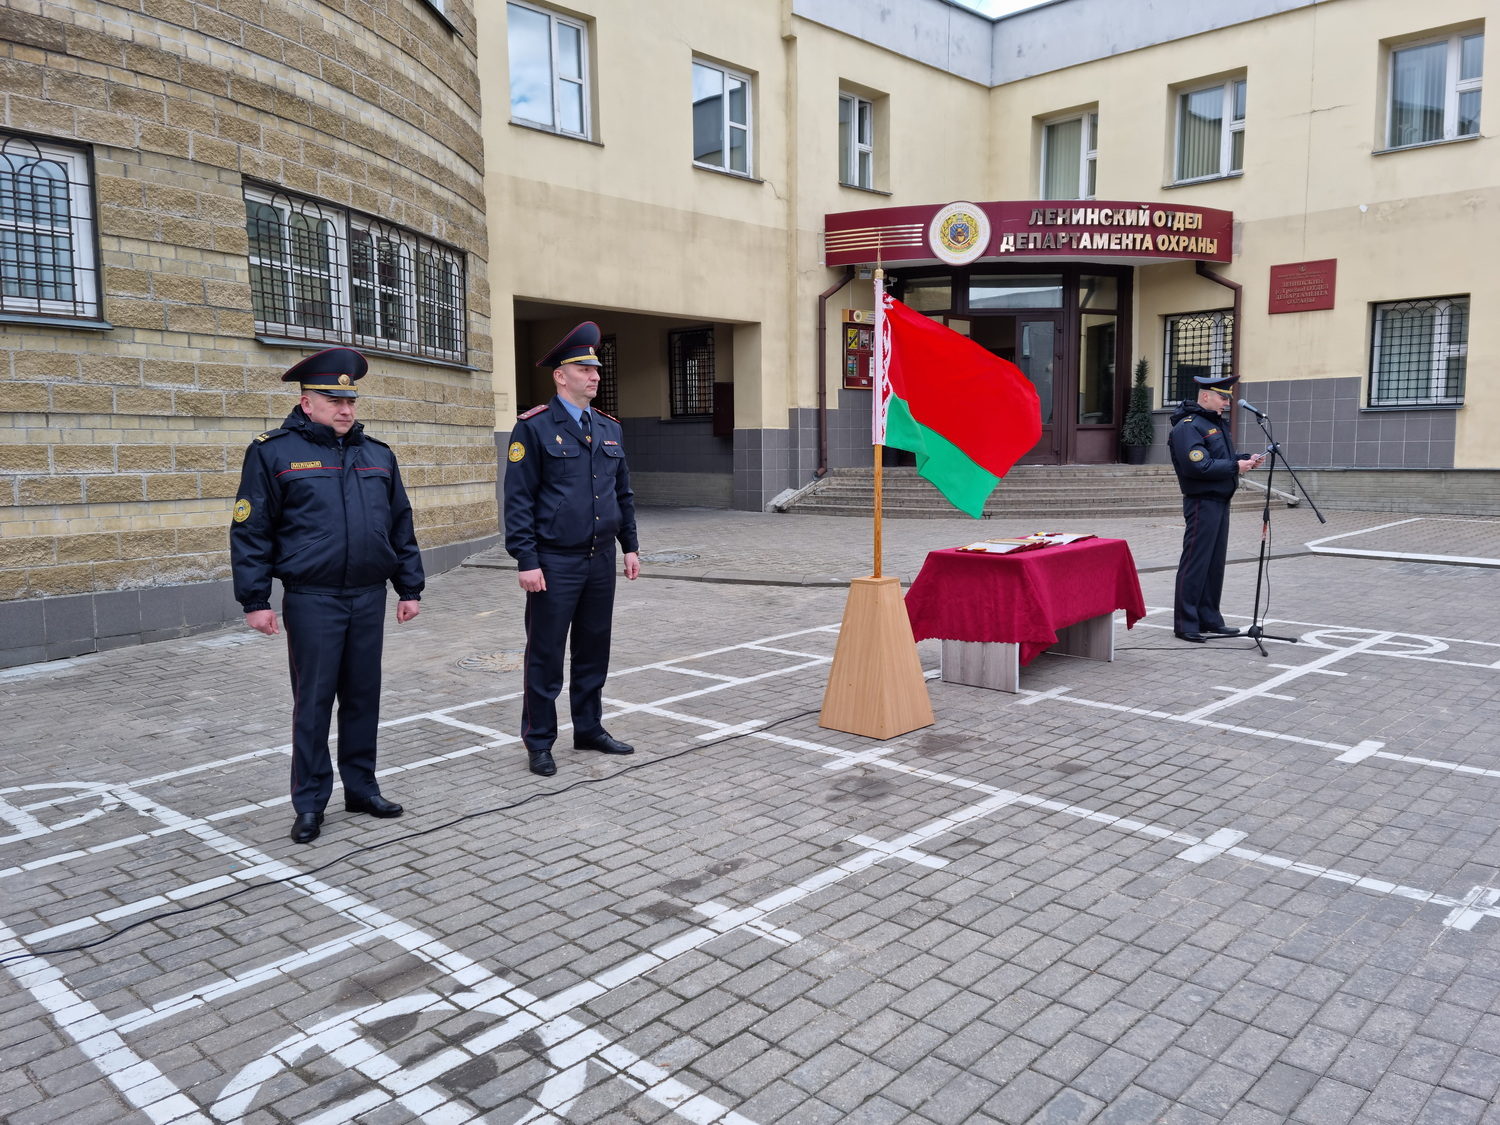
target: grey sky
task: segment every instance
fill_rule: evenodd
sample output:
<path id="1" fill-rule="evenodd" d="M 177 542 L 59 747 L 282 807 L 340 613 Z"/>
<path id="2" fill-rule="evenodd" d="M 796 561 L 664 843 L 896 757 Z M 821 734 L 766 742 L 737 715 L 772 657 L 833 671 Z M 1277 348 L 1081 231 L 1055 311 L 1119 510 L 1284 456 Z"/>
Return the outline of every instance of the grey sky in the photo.
<path id="1" fill-rule="evenodd" d="M 991 16 L 999 16 L 1035 6 L 1045 0 L 957 0 L 957 2 Z"/>

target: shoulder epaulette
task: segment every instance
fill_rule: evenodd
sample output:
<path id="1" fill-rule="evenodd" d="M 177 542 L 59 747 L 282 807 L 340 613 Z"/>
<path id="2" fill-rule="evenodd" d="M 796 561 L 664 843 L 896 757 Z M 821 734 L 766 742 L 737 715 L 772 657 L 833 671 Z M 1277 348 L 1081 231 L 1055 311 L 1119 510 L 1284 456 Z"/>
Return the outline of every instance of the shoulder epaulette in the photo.
<path id="1" fill-rule="evenodd" d="M 284 428 L 277 428 L 262 433 L 253 438 L 256 443 L 262 443 L 270 439 L 286 434 L 288 431 Z"/>
<path id="2" fill-rule="evenodd" d="M 594 412 L 618 424 L 621 424 L 618 418 L 617 418 L 595 407 L 592 408 Z"/>
<path id="3" fill-rule="evenodd" d="M 372 436 L 367 432 L 362 435 L 364 440 L 381 446 L 389 449 L 390 448 L 389 444 Z"/>
<path id="4" fill-rule="evenodd" d="M 543 404 L 534 407 L 519 415 L 517 420 L 523 420 L 528 419 L 542 413 L 547 410 L 547 404 Z"/>

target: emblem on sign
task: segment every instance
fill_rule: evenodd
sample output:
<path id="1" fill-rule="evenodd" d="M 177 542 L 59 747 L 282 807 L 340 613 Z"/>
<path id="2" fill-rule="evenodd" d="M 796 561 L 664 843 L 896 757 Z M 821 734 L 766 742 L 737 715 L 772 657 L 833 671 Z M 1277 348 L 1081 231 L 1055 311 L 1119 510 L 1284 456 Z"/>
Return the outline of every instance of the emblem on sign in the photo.
<path id="1" fill-rule="evenodd" d="M 982 255 L 988 246 L 991 234 L 989 219 L 977 205 L 966 202 L 956 202 L 943 207 L 934 217 L 929 226 L 928 243 L 935 257 L 950 265 L 962 265 L 973 261 Z"/>

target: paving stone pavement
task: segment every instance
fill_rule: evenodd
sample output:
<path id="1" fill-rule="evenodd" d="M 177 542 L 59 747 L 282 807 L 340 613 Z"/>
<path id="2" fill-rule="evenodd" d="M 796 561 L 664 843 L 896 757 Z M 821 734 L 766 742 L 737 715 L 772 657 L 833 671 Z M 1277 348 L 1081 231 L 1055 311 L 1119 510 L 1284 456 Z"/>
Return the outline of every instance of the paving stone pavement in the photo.
<path id="1" fill-rule="evenodd" d="M 649 509 L 642 514 L 643 572 L 646 576 L 713 581 L 843 586 L 851 578 L 871 573 L 873 520 L 863 518 L 765 514 L 701 509 Z M 1043 527 L 1035 520 L 975 520 L 957 515 L 950 519 L 888 519 L 883 522 L 883 571 L 911 582 L 929 550 L 1039 531 L 1086 533 L 1129 540 L 1138 566 L 1143 570 L 1174 569 L 1182 546 L 1181 519 L 1056 520 Z M 1328 512 L 1323 526 L 1306 505 L 1291 510 L 1278 503 L 1272 510 L 1271 553 L 1276 556 L 1305 553 L 1308 540 L 1378 527 L 1399 518 L 1388 513 Z M 1256 560 L 1263 525 L 1260 511 L 1239 512 L 1232 516 L 1228 558 L 1234 563 Z M 514 561 L 499 547 L 472 558 L 471 563 L 514 570 Z"/>
<path id="2" fill-rule="evenodd" d="M 1118 640 L 1113 664 L 1042 655 L 1015 696 L 931 681 L 936 725 L 882 744 L 815 725 L 844 595 L 837 587 L 660 581 L 620 584 L 608 727 L 641 749 L 625 762 L 560 746 L 557 778 L 533 778 L 517 743 L 521 598 L 512 573 L 470 566 L 434 578 L 417 621 L 387 629 L 382 788 L 410 810 L 400 822 L 347 815 L 336 796 L 321 840 L 304 848 L 285 840 L 288 704 L 283 640 L 234 629 L 0 675 L 6 730 L 0 785 L 0 952 L 89 942 L 132 921 L 282 875 L 295 877 L 211 909 L 150 922 L 92 950 L 13 963 L 0 976 L 0 1119 L 8 1125 L 174 1122 L 771 1122 L 1500 1123 L 1500 815 L 1496 717 L 1500 705 L 1500 572 L 1477 567 L 1302 554 L 1272 564 L 1270 630 L 1302 638 L 1262 657 L 1244 640 L 1189 646 L 1171 638 L 1169 606 L 1177 529 L 1162 520 L 1090 526 L 1131 540 L 1152 614 Z M 815 575 L 858 569 L 868 520 L 648 511 L 642 521 L 647 550 L 694 548 L 716 568 Z M 914 571 L 924 550 L 978 537 L 970 520 L 886 525 L 894 563 Z M 1277 548 L 1392 521 L 1386 514 L 1333 513 L 1326 529 L 1303 510 L 1277 512 Z M 1225 609 L 1248 614 L 1256 568 L 1229 568 Z M 1259 522 L 1236 516 L 1234 552 L 1253 554 Z"/>

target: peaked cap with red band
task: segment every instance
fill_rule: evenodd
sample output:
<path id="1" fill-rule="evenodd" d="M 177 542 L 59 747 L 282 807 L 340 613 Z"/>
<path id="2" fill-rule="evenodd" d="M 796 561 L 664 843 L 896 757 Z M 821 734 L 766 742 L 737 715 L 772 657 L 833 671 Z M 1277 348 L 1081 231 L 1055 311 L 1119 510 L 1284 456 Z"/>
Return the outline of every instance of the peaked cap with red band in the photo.
<path id="1" fill-rule="evenodd" d="M 595 366 L 603 366 L 596 353 L 601 340 L 601 333 L 597 323 L 586 321 L 573 328 L 553 349 L 536 362 L 536 367 L 554 369 L 568 363 Z"/>
<path id="2" fill-rule="evenodd" d="M 305 358 L 286 371 L 282 377 L 282 382 L 300 382 L 304 392 L 314 392 L 337 398 L 358 398 L 358 391 L 354 384 L 367 373 L 368 363 L 362 354 L 352 349 L 339 347 L 322 350 Z"/>

